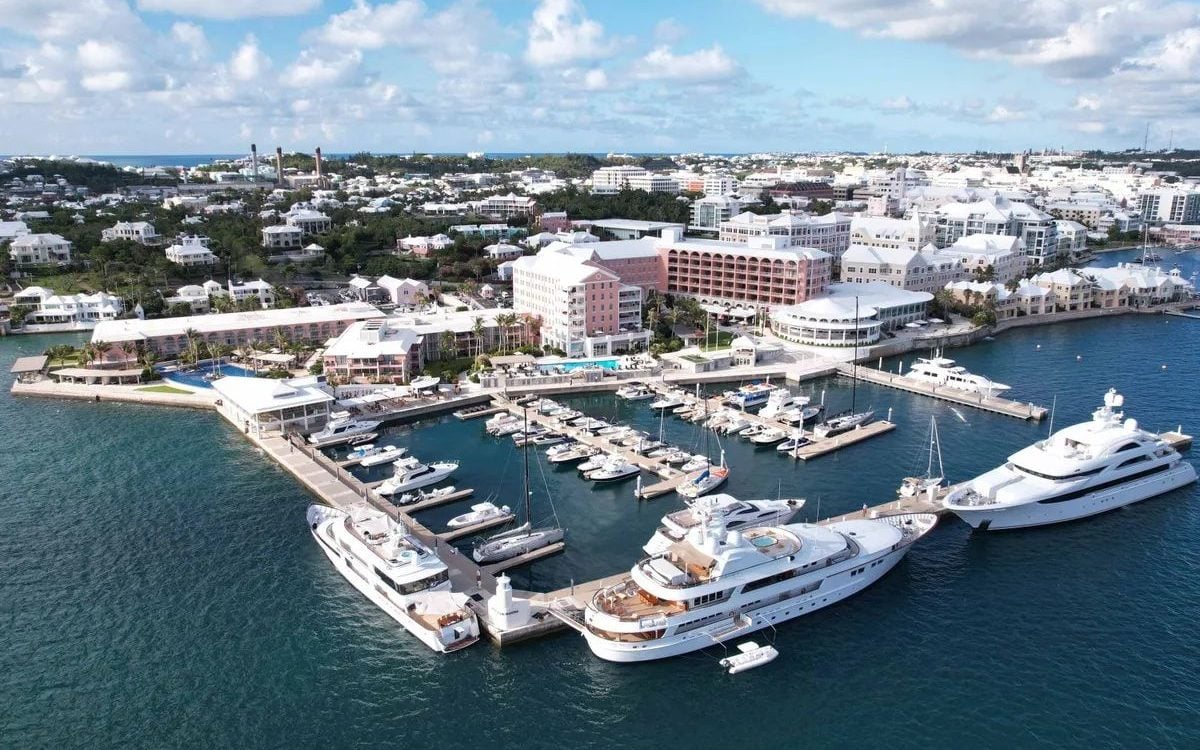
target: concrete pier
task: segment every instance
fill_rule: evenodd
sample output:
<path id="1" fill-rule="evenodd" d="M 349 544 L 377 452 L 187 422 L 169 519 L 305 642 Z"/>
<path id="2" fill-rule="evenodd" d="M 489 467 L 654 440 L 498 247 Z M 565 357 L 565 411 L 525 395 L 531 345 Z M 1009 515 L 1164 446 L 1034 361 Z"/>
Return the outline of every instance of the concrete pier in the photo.
<path id="1" fill-rule="evenodd" d="M 918 394 L 985 411 L 1021 419 L 1039 421 L 1046 417 L 1048 410 L 1030 403 L 1023 403 L 997 397 L 990 397 L 914 380 L 897 374 L 862 366 L 855 368 L 847 364 L 843 364 L 838 367 L 840 374 L 847 376 L 855 376 L 861 380 L 874 384 Z"/>

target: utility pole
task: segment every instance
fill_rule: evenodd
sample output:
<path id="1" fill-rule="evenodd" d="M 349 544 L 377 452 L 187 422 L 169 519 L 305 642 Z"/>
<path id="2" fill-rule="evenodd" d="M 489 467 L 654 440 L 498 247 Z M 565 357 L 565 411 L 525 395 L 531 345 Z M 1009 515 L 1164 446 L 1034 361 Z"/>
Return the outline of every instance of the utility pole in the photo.
<path id="1" fill-rule="evenodd" d="M 1148 150 L 1148 138 L 1150 127 L 1150 123 L 1146 122 L 1144 137 L 1142 151 L 1145 152 Z"/>

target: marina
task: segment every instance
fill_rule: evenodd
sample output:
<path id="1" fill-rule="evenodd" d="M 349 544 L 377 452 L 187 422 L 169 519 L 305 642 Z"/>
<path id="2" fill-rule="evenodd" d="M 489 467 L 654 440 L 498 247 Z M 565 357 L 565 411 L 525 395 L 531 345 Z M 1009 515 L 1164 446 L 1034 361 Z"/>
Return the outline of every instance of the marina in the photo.
<path id="1" fill-rule="evenodd" d="M 1029 403 L 1022 403 L 990 395 L 966 392 L 952 387 L 941 386 L 873 368 L 859 366 L 856 375 L 863 380 L 875 384 L 919 394 L 960 405 L 1020 419 L 1039 421 L 1048 415 L 1048 409 Z M 852 368 L 848 365 L 841 365 L 838 370 L 844 375 L 849 376 Z"/>

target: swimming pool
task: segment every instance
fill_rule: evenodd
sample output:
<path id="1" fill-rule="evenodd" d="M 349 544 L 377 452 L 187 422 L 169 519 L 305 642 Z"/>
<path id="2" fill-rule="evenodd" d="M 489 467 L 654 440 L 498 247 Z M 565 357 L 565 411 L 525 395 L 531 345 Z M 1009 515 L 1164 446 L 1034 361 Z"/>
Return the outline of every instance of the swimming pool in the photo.
<path id="1" fill-rule="evenodd" d="M 195 388 L 211 388 L 211 382 L 203 377 L 217 370 L 214 364 L 206 362 L 198 366 L 195 370 L 188 372 L 181 372 L 171 368 L 159 368 L 160 373 L 165 381 Z M 220 369 L 220 375 L 251 377 L 257 375 L 252 371 L 236 365 L 228 364 L 221 364 Z"/>
<path id="2" fill-rule="evenodd" d="M 619 363 L 618 358 L 613 358 L 589 359 L 565 360 L 548 364 L 539 365 L 539 369 L 546 372 L 551 372 L 560 368 L 567 372 L 582 368 L 597 367 L 607 370 L 616 370 Z"/>

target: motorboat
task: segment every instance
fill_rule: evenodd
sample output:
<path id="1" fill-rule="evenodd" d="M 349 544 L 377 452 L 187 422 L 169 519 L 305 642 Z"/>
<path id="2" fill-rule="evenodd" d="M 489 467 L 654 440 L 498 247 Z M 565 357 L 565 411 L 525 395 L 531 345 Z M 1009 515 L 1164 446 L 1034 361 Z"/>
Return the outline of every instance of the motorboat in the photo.
<path id="1" fill-rule="evenodd" d="M 681 467 L 682 472 L 689 473 L 703 469 L 708 467 L 709 463 L 708 457 L 700 454 L 692 455 L 689 460 L 685 461 Z"/>
<path id="2" fill-rule="evenodd" d="M 714 429 L 718 432 L 727 435 L 734 435 L 749 427 L 751 423 L 748 419 L 741 415 L 735 414 L 727 420 Z"/>
<path id="3" fill-rule="evenodd" d="M 778 388 L 769 394 L 765 405 L 759 410 L 758 415 L 767 419 L 776 419 L 785 412 L 791 409 L 806 406 L 811 400 L 807 397 L 794 395 L 785 388 Z"/>
<path id="4" fill-rule="evenodd" d="M 585 478 L 593 482 L 604 483 L 621 481 L 638 475 L 642 469 L 616 455 L 607 460 L 601 467 L 585 474 Z"/>
<path id="5" fill-rule="evenodd" d="M 650 458 L 658 458 L 677 452 L 678 450 L 677 446 L 665 445 L 661 445 L 645 452 L 645 455 Z"/>
<path id="6" fill-rule="evenodd" d="M 357 436 L 374 431 L 381 425 L 381 421 L 355 418 L 347 411 L 331 412 L 329 419 L 324 428 L 309 435 L 307 439 L 310 444 L 317 447 L 322 447 L 348 441 Z"/>
<path id="7" fill-rule="evenodd" d="M 547 432 L 532 438 L 531 444 L 538 447 L 553 446 L 560 444 L 568 440 L 567 436 L 561 433 Z"/>
<path id="8" fill-rule="evenodd" d="M 585 475 L 590 472 L 597 470 L 604 466 L 612 457 L 608 454 L 599 451 L 598 453 L 590 457 L 576 467 L 579 472 Z"/>
<path id="9" fill-rule="evenodd" d="M 422 490 L 415 492 L 409 492 L 394 498 L 394 502 L 400 505 L 408 505 L 433 500 L 449 498 L 452 495 L 456 494 L 457 490 L 455 486 L 449 486 L 441 488 L 433 489 L 428 491 Z"/>
<path id="10" fill-rule="evenodd" d="M 635 453 L 642 455 L 646 455 L 652 451 L 657 449 L 669 447 L 664 442 L 653 439 L 646 439 L 636 444 L 632 449 Z"/>
<path id="11" fill-rule="evenodd" d="M 362 594 L 428 647 L 442 654 L 470 646 L 478 640 L 480 631 L 476 617 L 469 607 L 467 595 L 450 592 L 449 569 L 433 552 L 382 512 L 362 503 L 344 511 L 320 504 L 310 505 L 306 515 L 311 534 L 338 572 Z"/>
<path id="12" fill-rule="evenodd" d="M 620 443 L 634 434 L 636 432 L 632 428 L 625 426 L 609 434 L 602 437 L 608 442 L 615 445 Z"/>
<path id="13" fill-rule="evenodd" d="M 709 429 L 715 430 L 721 427 L 725 423 L 739 414 L 731 410 L 723 409 L 709 416 L 705 420 L 705 427 Z"/>
<path id="14" fill-rule="evenodd" d="M 955 364 L 956 361 L 940 356 L 929 358 L 919 358 L 912 364 L 907 373 L 902 376 L 907 379 L 986 397 L 992 397 L 1010 389 L 1010 386 L 992 381 L 986 377 L 970 373 L 963 367 Z"/>
<path id="15" fill-rule="evenodd" d="M 662 462 L 672 466 L 681 465 L 692 459 L 692 455 L 685 451 L 681 450 L 675 450 L 661 457 Z"/>
<path id="16" fill-rule="evenodd" d="M 788 434 L 784 429 L 772 428 L 764 431 L 751 439 L 752 443 L 758 446 L 771 446 L 784 441 L 788 438 Z"/>
<path id="17" fill-rule="evenodd" d="M 364 467 L 370 467 L 393 462 L 403 457 L 407 451 L 406 448 L 389 445 L 381 447 L 382 449 L 372 454 L 361 459 L 358 463 Z"/>
<path id="18" fill-rule="evenodd" d="M 543 398 L 534 403 L 532 407 L 538 414 L 547 415 L 562 407 L 557 401 L 549 398 Z"/>
<path id="19" fill-rule="evenodd" d="M 568 424 L 582 416 L 582 412 L 568 408 L 567 410 L 554 416 L 561 424 Z"/>
<path id="20" fill-rule="evenodd" d="M 524 431 L 524 425 L 521 419 L 515 419 L 510 422 L 506 422 L 501 425 L 494 428 L 489 433 L 496 437 L 511 436 Z"/>
<path id="21" fill-rule="evenodd" d="M 418 489 L 441 481 L 457 470 L 458 464 L 454 462 L 434 462 L 426 464 L 413 457 L 406 457 L 394 463 L 394 475 L 386 480 L 376 488 L 376 492 L 382 495 L 392 495 L 414 489 Z"/>
<path id="22" fill-rule="evenodd" d="M 752 383 L 740 388 L 728 397 L 727 402 L 730 406 L 744 410 L 765 404 L 771 394 L 779 388 L 768 383 Z"/>
<path id="23" fill-rule="evenodd" d="M 794 408 L 784 412 L 779 416 L 779 420 L 791 426 L 802 425 L 817 418 L 824 410 L 824 406 L 819 404 Z"/>
<path id="24" fill-rule="evenodd" d="M 1024 528 L 1080 519 L 1153 497 L 1197 481 L 1196 471 L 1172 445 L 1156 434 L 1142 429 L 1135 419 L 1125 419 L 1123 411 L 1124 399 L 1114 388 L 1105 393 L 1103 405 L 1093 412 L 1091 420 L 1064 428 L 1044 439 L 1011 455 L 1003 465 L 982 474 L 951 492 L 944 500 L 945 507 L 979 530 Z"/>
<path id="25" fill-rule="evenodd" d="M 688 501 L 684 509 L 668 513 L 662 517 L 660 526 L 643 548 L 648 555 L 659 554 L 685 538 L 688 533 L 710 518 L 720 518 L 728 530 L 735 530 L 746 526 L 788 523 L 805 504 L 804 498 L 784 499 L 740 500 L 726 493 L 716 493 Z"/>
<path id="26" fill-rule="evenodd" d="M 649 441 L 650 437 L 647 432 L 634 430 L 627 434 L 625 438 L 620 441 L 619 445 L 629 448 L 634 447 L 641 443 Z"/>
<path id="27" fill-rule="evenodd" d="M 567 464 L 588 459 L 601 453 L 599 449 L 582 443 L 575 443 L 571 444 L 563 444 L 554 447 L 562 447 L 566 446 L 566 449 L 548 456 L 548 462 L 552 464 Z"/>
<path id="28" fill-rule="evenodd" d="M 870 423 L 874 416 L 873 410 L 863 412 L 849 412 L 836 415 L 815 427 L 813 433 L 816 438 L 825 439 L 845 433 Z"/>
<path id="29" fill-rule="evenodd" d="M 776 446 L 776 450 L 780 452 L 791 452 L 810 443 L 811 439 L 799 434 L 794 434 L 783 441 Z"/>
<path id="30" fill-rule="evenodd" d="M 927 468 L 924 475 L 905 477 L 897 491 L 900 498 L 913 498 L 926 496 L 930 490 L 939 490 L 946 481 L 942 460 L 935 417 L 931 417 L 931 424 Z M 936 471 L 932 468 L 936 457 L 938 467 Z"/>
<path id="31" fill-rule="evenodd" d="M 491 433 L 493 429 L 505 424 L 513 422 L 520 422 L 520 419 L 508 411 L 495 414 L 488 418 L 484 423 L 485 431 Z"/>
<path id="32" fill-rule="evenodd" d="M 671 410 L 684 404 L 687 394 L 682 391 L 676 390 L 670 390 L 653 401 L 649 405 L 651 409 L 660 410 Z"/>
<path id="33" fill-rule="evenodd" d="M 560 541 L 565 537 L 565 530 L 556 527 L 546 528 L 532 528 L 531 523 L 527 522 L 517 528 L 492 536 L 474 547 L 472 557 L 478 564 L 486 564 L 498 562 L 522 555 Z"/>
<path id="34" fill-rule="evenodd" d="M 618 397 L 628 401 L 636 401 L 652 399 L 656 398 L 657 394 L 652 390 L 643 384 L 632 382 L 617 390 L 616 394 Z"/>
<path id="35" fill-rule="evenodd" d="M 602 437 L 623 432 L 627 429 L 625 425 L 614 425 L 610 424 L 598 430 L 597 430 L 595 434 Z"/>
<path id="36" fill-rule="evenodd" d="M 744 636 L 826 607 L 865 589 L 892 569 L 937 522 L 936 514 L 926 513 L 832 522 L 826 525 L 798 524 L 755 525 L 729 531 L 719 517 L 708 518 L 687 533 L 685 538 L 667 549 L 639 560 L 622 579 L 594 593 L 579 610 L 560 600 L 549 608 L 552 614 L 583 634 L 591 651 L 602 659 L 618 662 L 646 661 L 681 655 Z"/>
<path id="37" fill-rule="evenodd" d="M 738 645 L 738 652 L 719 661 L 719 665 L 727 669 L 728 674 L 734 675 L 769 663 L 778 657 L 778 651 L 771 645 L 760 645 L 753 641 L 749 641 Z"/>
<path id="38" fill-rule="evenodd" d="M 514 515 L 507 505 L 498 506 L 490 501 L 471 505 L 470 512 L 456 516 L 447 522 L 447 528 L 456 529 L 471 526 L 501 518 L 510 518 Z"/>
<path id="39" fill-rule="evenodd" d="M 760 423 L 754 423 L 744 429 L 739 433 L 741 437 L 748 440 L 755 437 L 768 429 L 766 426 Z"/>
<path id="40" fill-rule="evenodd" d="M 518 447 L 522 447 L 527 444 L 533 444 L 534 439 L 550 433 L 548 429 L 536 426 L 520 431 L 512 434 L 511 438 L 514 444 Z"/>

